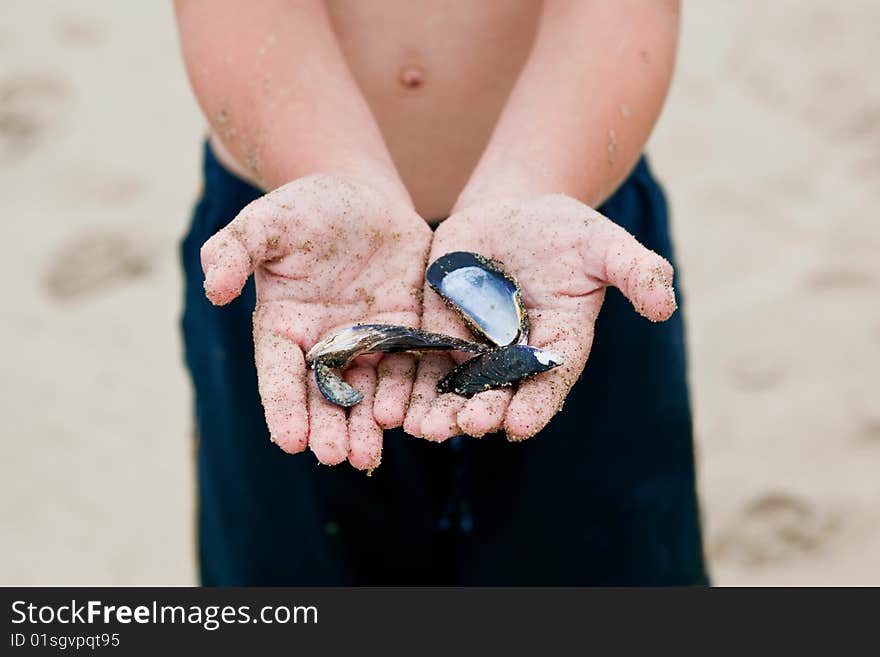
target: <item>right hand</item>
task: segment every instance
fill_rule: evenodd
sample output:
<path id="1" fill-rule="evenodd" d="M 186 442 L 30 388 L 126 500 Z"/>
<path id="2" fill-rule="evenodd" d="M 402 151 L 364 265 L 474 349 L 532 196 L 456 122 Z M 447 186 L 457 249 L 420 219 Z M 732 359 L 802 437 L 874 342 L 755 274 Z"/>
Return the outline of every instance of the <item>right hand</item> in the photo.
<path id="1" fill-rule="evenodd" d="M 346 178 L 318 174 L 291 182 L 249 204 L 235 219 L 206 242 L 200 251 L 207 296 L 215 305 L 225 305 L 237 297 L 249 276 L 255 274 L 257 301 L 253 319 L 255 357 L 261 398 L 272 440 L 288 453 L 302 452 L 308 445 L 323 464 L 338 464 L 347 458 L 355 468 L 371 470 L 381 462 L 382 430 L 403 424 L 415 371 L 413 356 L 403 354 L 363 357 L 344 373 L 345 380 L 364 394 L 363 400 L 347 411 L 324 400 L 306 366 L 303 354 L 332 331 L 358 323 L 383 323 L 419 327 L 423 279 L 432 230 L 406 202 L 392 201 L 370 188 Z"/>

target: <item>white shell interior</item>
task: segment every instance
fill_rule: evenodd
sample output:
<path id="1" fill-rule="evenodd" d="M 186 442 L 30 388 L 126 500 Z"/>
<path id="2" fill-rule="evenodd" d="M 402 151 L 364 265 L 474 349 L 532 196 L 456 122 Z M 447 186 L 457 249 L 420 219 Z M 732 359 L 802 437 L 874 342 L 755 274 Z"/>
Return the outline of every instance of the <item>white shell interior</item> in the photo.
<path id="1" fill-rule="evenodd" d="M 501 346 L 513 343 L 517 338 L 520 327 L 520 320 L 513 295 L 514 291 L 508 282 L 476 266 L 455 269 L 443 277 L 440 287 L 441 292 L 466 311 L 471 318 L 495 344 Z"/>

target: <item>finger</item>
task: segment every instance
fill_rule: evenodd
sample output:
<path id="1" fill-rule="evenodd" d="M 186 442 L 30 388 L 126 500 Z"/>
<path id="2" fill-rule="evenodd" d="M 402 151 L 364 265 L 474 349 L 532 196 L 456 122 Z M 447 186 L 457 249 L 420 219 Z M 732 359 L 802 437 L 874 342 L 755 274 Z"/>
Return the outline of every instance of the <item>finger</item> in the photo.
<path id="1" fill-rule="evenodd" d="M 386 354 L 378 364 L 378 380 L 373 407 L 373 415 L 376 422 L 384 429 L 389 429 L 401 426 L 405 419 L 407 408 L 412 391 L 416 370 L 416 360 L 411 354 Z"/>
<path id="2" fill-rule="evenodd" d="M 500 430 L 503 426 L 505 414 L 514 392 L 509 389 L 497 389 L 479 393 L 467 401 L 459 411 L 457 415 L 457 422 L 462 432 L 470 436 L 479 437 Z"/>
<path id="3" fill-rule="evenodd" d="M 279 240 L 279 223 L 273 220 L 268 202 L 263 196 L 247 206 L 226 226 L 205 242 L 201 250 L 201 261 L 205 279 L 205 292 L 210 301 L 216 305 L 224 305 L 238 297 L 246 281 L 260 263 L 276 255 L 270 252 L 278 249 Z"/>
<path id="4" fill-rule="evenodd" d="M 343 376 L 348 383 L 364 394 L 363 400 L 349 409 L 348 422 L 348 458 L 351 465 L 358 469 L 371 471 L 378 466 L 381 460 L 382 443 L 383 431 L 374 419 L 372 410 L 377 381 L 375 369 L 368 367 L 353 367 L 346 371 Z"/>
<path id="5" fill-rule="evenodd" d="M 439 379 L 452 369 L 454 365 L 448 355 L 440 353 L 424 353 L 420 358 L 417 370 L 417 374 L 404 423 L 404 431 L 413 436 L 422 437 L 422 422 L 429 411 L 432 403 L 438 396 L 435 386 Z"/>
<path id="6" fill-rule="evenodd" d="M 583 257 L 591 266 L 590 274 L 618 288 L 630 301 L 638 313 L 653 321 L 663 321 L 669 318 L 677 308 L 673 288 L 674 269 L 666 259 L 644 247 L 624 229 L 595 211 L 587 222 L 588 236 Z"/>
<path id="7" fill-rule="evenodd" d="M 320 462 L 326 465 L 335 465 L 345 460 L 348 454 L 347 425 L 345 410 L 327 401 L 323 396 L 318 388 L 313 376 L 307 376 L 310 424 L 309 431 L 309 445 L 312 451 Z"/>
<path id="8" fill-rule="evenodd" d="M 432 441 L 441 442 L 462 433 L 457 422 L 458 413 L 467 400 L 463 397 L 451 393 L 447 393 L 438 396 L 432 401 L 429 409 L 422 420 L 421 429 L 421 436 Z"/>
<path id="9" fill-rule="evenodd" d="M 255 362 L 258 375 L 258 386 L 271 438 L 280 448 L 289 453 L 297 453 L 304 450 L 308 441 L 309 421 L 307 408 L 306 367 L 302 351 L 298 345 L 277 331 L 256 327 L 254 333 Z"/>
<path id="10" fill-rule="evenodd" d="M 238 297 L 247 279 L 253 272 L 252 260 L 244 246 L 235 236 L 223 229 L 207 241 L 202 247 L 201 254 L 203 271 L 205 275 L 204 287 L 207 298 L 215 305 L 224 305 Z"/>
<path id="11" fill-rule="evenodd" d="M 580 301 L 582 307 L 578 311 L 529 313 L 532 326 L 531 340 L 533 345 L 556 353 L 562 357 L 563 364 L 559 367 L 521 382 L 507 409 L 504 421 L 504 428 L 510 441 L 519 441 L 533 436 L 543 429 L 556 413 L 561 409 L 566 397 L 583 370 L 592 344 L 594 319 L 602 300 L 594 295 Z"/>

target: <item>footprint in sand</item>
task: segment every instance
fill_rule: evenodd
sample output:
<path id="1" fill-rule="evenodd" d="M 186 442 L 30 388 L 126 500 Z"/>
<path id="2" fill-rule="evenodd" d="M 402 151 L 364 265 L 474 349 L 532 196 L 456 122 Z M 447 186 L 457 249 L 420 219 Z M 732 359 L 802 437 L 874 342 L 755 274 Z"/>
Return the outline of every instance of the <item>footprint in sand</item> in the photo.
<path id="1" fill-rule="evenodd" d="M 144 180 L 135 174 L 123 172 L 113 169 L 83 165 L 78 165 L 71 168 L 65 175 L 63 191 L 71 203 L 81 204 L 86 201 L 96 201 L 102 204 L 111 205 L 125 205 L 143 194 L 146 187 Z"/>
<path id="2" fill-rule="evenodd" d="M 766 3 L 751 23 L 753 29 L 738 36 L 728 56 L 728 79 L 756 101 L 776 110 L 782 108 L 793 116 L 799 116 L 819 134 L 834 140 L 841 150 L 849 149 L 862 154 L 876 153 L 880 145 L 880 83 L 871 66 L 861 66 L 856 63 L 873 61 L 873 51 L 876 40 L 876 26 L 880 11 L 873 0 L 850 0 L 845 11 L 841 11 L 829 3 L 815 3 L 811 6 L 794 0 Z M 791 66 L 795 58 L 806 65 Z"/>
<path id="3" fill-rule="evenodd" d="M 0 166 L 15 163 L 32 151 L 39 143 L 55 119 L 67 96 L 66 88 L 60 80 L 50 76 L 20 76 L 0 79 Z"/>
<path id="4" fill-rule="evenodd" d="M 77 46 L 91 46 L 99 44 L 106 40 L 107 30 L 103 24 L 92 19 L 84 18 L 79 16 L 69 15 L 58 19 L 55 26 L 59 39 L 65 43 Z"/>
<path id="5" fill-rule="evenodd" d="M 862 390 L 848 395 L 852 416 L 856 422 L 855 438 L 858 443 L 870 445 L 880 445 L 880 406 L 877 405 L 875 390 Z"/>
<path id="6" fill-rule="evenodd" d="M 733 384 L 738 388 L 745 391 L 763 391 L 777 386 L 784 380 L 787 373 L 788 367 L 779 355 L 771 352 L 765 353 L 742 353 L 728 365 L 728 373 Z"/>
<path id="7" fill-rule="evenodd" d="M 737 513 L 731 527 L 721 533 L 711 549 L 714 558 L 753 566 L 782 561 L 817 552 L 837 531 L 841 523 L 839 514 L 821 511 L 807 500 L 790 494 L 777 492 L 760 495 L 749 502 Z"/>
<path id="8" fill-rule="evenodd" d="M 54 254 L 45 275 L 44 283 L 49 296 L 56 300 L 63 301 L 74 299 L 142 277 L 152 270 L 154 263 L 154 253 L 144 242 L 121 232 L 108 230 L 92 230 L 78 234 L 59 247 Z"/>
<path id="9" fill-rule="evenodd" d="M 860 423 L 858 436 L 860 440 L 867 443 L 880 445 L 880 414 L 873 414 L 873 415 L 862 417 Z"/>
<path id="10" fill-rule="evenodd" d="M 816 269 L 809 273 L 805 280 L 806 286 L 813 291 L 822 292 L 829 292 L 857 288 L 865 288 L 874 285 L 874 280 L 870 273 L 859 269 L 830 266 Z"/>
<path id="11" fill-rule="evenodd" d="M 140 195 L 144 188 L 144 182 L 135 176 L 118 175 L 93 182 L 89 185 L 90 190 L 94 197 L 105 203 L 117 205 L 126 203 Z"/>

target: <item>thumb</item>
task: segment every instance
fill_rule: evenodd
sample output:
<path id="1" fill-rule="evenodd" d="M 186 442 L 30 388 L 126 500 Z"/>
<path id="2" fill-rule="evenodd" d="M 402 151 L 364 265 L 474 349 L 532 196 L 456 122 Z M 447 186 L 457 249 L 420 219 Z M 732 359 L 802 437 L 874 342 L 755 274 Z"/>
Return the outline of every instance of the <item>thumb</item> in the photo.
<path id="1" fill-rule="evenodd" d="M 652 321 L 666 321 L 677 308 L 673 286 L 674 271 L 672 265 L 663 257 L 645 247 L 624 229 L 593 210 L 592 215 L 586 220 L 587 238 L 584 256 L 590 274 L 604 283 L 617 287 L 632 304 L 637 312 Z"/>
<path id="2" fill-rule="evenodd" d="M 209 239 L 201 248 L 201 263 L 205 277 L 204 286 L 207 298 L 215 305 L 225 305 L 238 297 L 245 283 L 256 267 L 267 258 L 268 245 L 274 243 L 268 234 L 269 228 L 263 218 L 266 214 L 260 210 L 265 202 L 261 198 L 245 207 L 235 219 Z"/>

